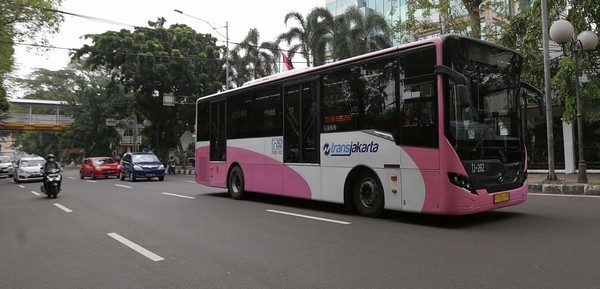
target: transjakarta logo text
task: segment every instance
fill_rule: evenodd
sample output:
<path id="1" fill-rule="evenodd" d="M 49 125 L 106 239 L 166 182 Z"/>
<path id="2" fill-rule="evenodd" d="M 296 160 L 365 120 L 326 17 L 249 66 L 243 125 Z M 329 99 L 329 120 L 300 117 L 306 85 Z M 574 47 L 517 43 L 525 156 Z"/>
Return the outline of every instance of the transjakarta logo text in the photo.
<path id="1" fill-rule="evenodd" d="M 369 143 L 362 143 L 358 142 L 354 143 L 354 142 L 349 143 L 337 144 L 333 143 L 329 144 L 330 143 L 325 143 L 323 147 L 324 154 L 327 156 L 349 156 L 354 153 L 377 153 L 379 146 L 379 144 L 372 141 Z"/>

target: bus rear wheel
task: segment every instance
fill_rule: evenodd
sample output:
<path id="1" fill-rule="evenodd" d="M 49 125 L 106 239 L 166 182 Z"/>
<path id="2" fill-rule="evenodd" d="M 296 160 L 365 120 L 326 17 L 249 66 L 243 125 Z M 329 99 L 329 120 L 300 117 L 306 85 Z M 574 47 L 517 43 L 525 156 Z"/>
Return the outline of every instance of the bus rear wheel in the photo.
<path id="1" fill-rule="evenodd" d="M 239 200 L 244 198 L 246 194 L 244 187 L 244 176 L 242 171 L 239 166 L 235 166 L 231 171 L 228 178 L 228 191 L 230 195 L 233 199 Z"/>
<path id="2" fill-rule="evenodd" d="M 354 203 L 356 208 L 360 215 L 368 217 L 376 217 L 380 216 L 384 209 L 384 197 L 383 188 L 379 179 L 374 173 L 367 171 L 363 171 L 358 176 L 354 189 Z"/>

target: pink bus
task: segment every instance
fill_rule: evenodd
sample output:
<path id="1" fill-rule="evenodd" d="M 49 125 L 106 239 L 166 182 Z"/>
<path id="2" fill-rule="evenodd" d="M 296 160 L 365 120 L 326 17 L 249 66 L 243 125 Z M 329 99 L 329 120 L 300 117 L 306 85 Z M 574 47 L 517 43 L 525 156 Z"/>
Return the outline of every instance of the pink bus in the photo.
<path id="1" fill-rule="evenodd" d="M 384 209 L 432 214 L 471 214 L 523 203 L 527 198 L 527 157 L 522 124 L 525 116 L 521 90 L 528 86 L 520 82 L 522 57 L 518 52 L 479 40 L 453 35 L 444 35 L 359 56 L 312 68 L 300 69 L 259 79 L 241 87 L 200 98 L 197 102 L 195 159 L 197 184 L 227 189 L 233 199 L 241 199 L 250 192 L 278 195 L 344 204 L 364 216 L 377 217 Z"/>

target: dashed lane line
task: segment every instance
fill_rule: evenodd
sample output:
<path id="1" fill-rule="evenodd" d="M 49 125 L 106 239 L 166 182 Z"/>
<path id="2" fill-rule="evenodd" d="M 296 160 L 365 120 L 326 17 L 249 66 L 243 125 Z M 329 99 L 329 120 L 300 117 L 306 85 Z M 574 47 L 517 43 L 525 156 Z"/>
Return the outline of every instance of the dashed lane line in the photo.
<path id="1" fill-rule="evenodd" d="M 115 186 L 126 188 L 132 189 L 131 188 L 133 187 L 130 186 L 118 184 L 115 184 Z"/>
<path id="2" fill-rule="evenodd" d="M 110 233 L 107 233 L 107 235 L 128 247 L 141 254 L 155 262 L 159 261 L 164 260 L 164 258 L 152 252 L 133 242 L 129 240 L 114 232 Z"/>
<path id="3" fill-rule="evenodd" d="M 54 203 L 53 205 L 68 213 L 73 212 L 73 211 L 66 207 L 58 203 Z"/>
<path id="4" fill-rule="evenodd" d="M 188 196 L 184 195 L 174 194 L 172 193 L 162 192 L 163 195 L 173 196 L 183 198 L 191 199 L 195 199 L 195 197 Z"/>
<path id="5" fill-rule="evenodd" d="M 286 215 L 298 217 L 315 220 L 321 221 L 334 223 L 338 224 L 347 225 L 351 224 L 351 222 L 348 222 L 330 219 L 323 218 L 312 216 L 299 214 L 281 211 L 275 210 L 265 210 L 272 213 L 274 213 Z"/>

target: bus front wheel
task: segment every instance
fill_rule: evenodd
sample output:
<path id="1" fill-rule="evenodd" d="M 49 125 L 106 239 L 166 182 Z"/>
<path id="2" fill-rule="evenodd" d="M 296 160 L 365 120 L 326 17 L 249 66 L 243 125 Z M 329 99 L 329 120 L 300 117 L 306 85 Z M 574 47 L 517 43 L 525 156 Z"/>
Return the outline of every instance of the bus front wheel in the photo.
<path id="1" fill-rule="evenodd" d="M 383 188 L 379 179 L 374 173 L 367 171 L 363 171 L 358 176 L 354 189 L 354 203 L 360 215 L 368 217 L 376 217 L 380 216 L 384 208 L 384 197 Z"/>
<path id="2" fill-rule="evenodd" d="M 239 166 L 235 166 L 231 171 L 229 175 L 228 182 L 228 191 L 231 197 L 238 200 L 243 199 L 245 195 L 244 184 L 244 176 L 242 171 Z"/>

